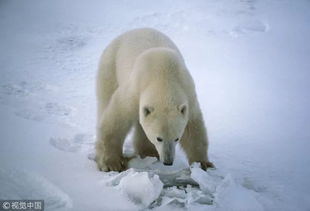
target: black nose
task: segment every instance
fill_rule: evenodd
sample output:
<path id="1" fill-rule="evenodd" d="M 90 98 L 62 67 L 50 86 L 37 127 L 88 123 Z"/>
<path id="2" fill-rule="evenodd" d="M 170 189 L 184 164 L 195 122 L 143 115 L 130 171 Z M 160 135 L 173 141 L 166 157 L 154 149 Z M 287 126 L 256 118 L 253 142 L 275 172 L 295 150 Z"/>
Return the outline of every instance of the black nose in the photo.
<path id="1" fill-rule="evenodd" d="M 164 141 L 163 140 L 162 138 L 158 137 L 157 136 L 157 141 L 160 142 Z"/>
<path id="2" fill-rule="evenodd" d="M 174 163 L 172 162 L 164 162 L 163 164 L 167 166 L 170 166 Z"/>

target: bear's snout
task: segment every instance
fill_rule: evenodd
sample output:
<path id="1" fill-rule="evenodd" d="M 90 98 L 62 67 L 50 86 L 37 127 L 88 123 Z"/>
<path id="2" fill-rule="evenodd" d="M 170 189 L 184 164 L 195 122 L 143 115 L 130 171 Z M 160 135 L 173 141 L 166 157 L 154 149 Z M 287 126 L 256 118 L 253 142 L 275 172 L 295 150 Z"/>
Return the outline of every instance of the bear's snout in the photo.
<path id="1" fill-rule="evenodd" d="M 160 153 L 160 156 L 163 164 L 167 166 L 171 166 L 173 164 L 175 152 L 175 143 L 171 141 L 166 141 L 164 140 L 162 144 L 163 144 L 163 150 L 162 152 L 164 153 Z"/>

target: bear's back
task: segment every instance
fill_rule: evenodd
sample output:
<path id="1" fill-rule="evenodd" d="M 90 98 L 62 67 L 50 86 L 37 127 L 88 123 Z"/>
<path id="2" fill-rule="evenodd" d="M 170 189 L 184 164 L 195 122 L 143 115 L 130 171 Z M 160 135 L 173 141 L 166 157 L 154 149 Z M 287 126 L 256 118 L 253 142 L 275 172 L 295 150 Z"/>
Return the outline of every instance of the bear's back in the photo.
<path id="1" fill-rule="evenodd" d="M 163 47 L 171 49 L 177 52 L 181 56 L 177 47 L 167 36 L 160 32 L 154 29 L 148 28 L 143 28 L 139 29 L 135 29 L 127 32 L 121 35 L 114 41 L 116 46 L 115 62 L 116 66 L 116 74 L 119 85 L 127 81 L 130 76 L 132 70 L 137 57 L 149 49 L 154 48 Z"/>

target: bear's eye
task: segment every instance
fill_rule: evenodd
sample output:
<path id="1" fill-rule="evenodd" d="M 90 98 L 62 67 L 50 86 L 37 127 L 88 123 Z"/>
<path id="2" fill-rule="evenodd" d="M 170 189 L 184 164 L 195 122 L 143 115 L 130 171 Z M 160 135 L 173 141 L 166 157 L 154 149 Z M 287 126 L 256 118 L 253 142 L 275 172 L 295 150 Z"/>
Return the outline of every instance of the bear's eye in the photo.
<path id="1" fill-rule="evenodd" d="M 158 137 L 157 136 L 157 141 L 160 142 L 164 141 L 163 140 L 162 138 Z"/>
<path id="2" fill-rule="evenodd" d="M 188 107 L 184 104 L 183 104 L 178 107 L 178 108 L 181 114 L 185 115 L 187 108 Z"/>
<path id="3" fill-rule="evenodd" d="M 145 117 L 149 115 L 154 109 L 151 107 L 145 107 L 144 106 L 143 111 Z"/>
<path id="4" fill-rule="evenodd" d="M 178 142 L 179 140 L 179 138 L 175 139 L 175 142 Z"/>

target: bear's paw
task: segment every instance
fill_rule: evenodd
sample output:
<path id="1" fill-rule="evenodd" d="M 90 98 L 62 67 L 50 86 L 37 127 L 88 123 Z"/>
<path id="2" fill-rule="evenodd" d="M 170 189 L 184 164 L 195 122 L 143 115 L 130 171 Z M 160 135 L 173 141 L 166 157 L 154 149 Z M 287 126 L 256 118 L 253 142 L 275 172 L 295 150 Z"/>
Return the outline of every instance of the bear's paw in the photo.
<path id="1" fill-rule="evenodd" d="M 208 161 L 202 161 L 204 162 L 200 162 L 201 166 L 201 170 L 202 168 L 205 172 L 208 168 L 215 168 L 215 166 L 212 162 Z"/>
<path id="2" fill-rule="evenodd" d="M 117 156 L 107 158 L 104 156 L 96 156 L 96 160 L 98 169 L 101 171 L 109 172 L 110 171 L 115 171 L 120 172 L 126 170 L 127 168 L 128 159 L 125 158 L 121 156 L 119 157 L 115 157 Z"/>

